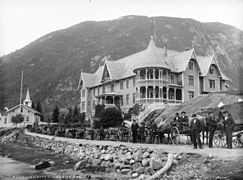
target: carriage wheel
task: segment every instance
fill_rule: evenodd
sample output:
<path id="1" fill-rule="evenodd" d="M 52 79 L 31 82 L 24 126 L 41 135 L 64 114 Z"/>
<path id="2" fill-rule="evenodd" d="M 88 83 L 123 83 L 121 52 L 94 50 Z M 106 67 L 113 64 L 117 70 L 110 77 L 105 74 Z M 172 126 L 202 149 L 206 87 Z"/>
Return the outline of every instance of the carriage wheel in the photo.
<path id="1" fill-rule="evenodd" d="M 238 148 L 242 148 L 243 146 L 243 139 L 242 134 L 240 134 L 236 135 L 236 136 L 233 140 L 233 144 Z"/>
<path id="2" fill-rule="evenodd" d="M 179 131 L 177 127 L 172 127 L 170 131 L 170 139 L 173 145 L 174 144 L 179 144 L 180 142 L 180 135 Z"/>
<path id="3" fill-rule="evenodd" d="M 215 130 L 214 139 L 214 143 L 216 146 L 217 147 L 225 147 L 226 145 L 226 138 L 225 133 L 221 130 L 217 130 L 216 132 Z"/>

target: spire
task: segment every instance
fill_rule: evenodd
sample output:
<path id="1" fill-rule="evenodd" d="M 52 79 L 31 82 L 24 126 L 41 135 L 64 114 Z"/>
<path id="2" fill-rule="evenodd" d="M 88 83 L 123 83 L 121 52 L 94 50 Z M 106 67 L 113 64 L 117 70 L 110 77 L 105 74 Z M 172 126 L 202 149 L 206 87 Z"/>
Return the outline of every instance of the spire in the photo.
<path id="1" fill-rule="evenodd" d="M 30 101 L 30 98 L 29 89 L 27 89 L 26 98 L 25 99 L 26 101 Z"/>
<path id="2" fill-rule="evenodd" d="M 31 102 L 29 90 L 28 88 L 27 91 L 25 99 L 23 103 L 23 104 L 28 106 L 29 107 L 33 106 L 32 105 L 32 100 Z"/>
<path id="3" fill-rule="evenodd" d="M 155 48 L 156 46 L 154 41 L 154 37 L 151 35 L 149 44 L 147 48 L 148 49 Z"/>

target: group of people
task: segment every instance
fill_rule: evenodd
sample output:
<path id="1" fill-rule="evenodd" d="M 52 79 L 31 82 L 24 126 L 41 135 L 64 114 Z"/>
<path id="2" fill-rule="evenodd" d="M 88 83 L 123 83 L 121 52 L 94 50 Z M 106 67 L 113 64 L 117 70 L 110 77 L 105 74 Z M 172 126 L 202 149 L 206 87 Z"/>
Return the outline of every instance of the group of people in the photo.
<path id="1" fill-rule="evenodd" d="M 201 140 L 200 135 L 204 127 L 209 133 L 209 142 L 208 144 L 209 148 L 213 148 L 213 139 L 215 131 L 218 126 L 221 126 L 224 131 L 226 135 L 226 140 L 227 148 L 232 149 L 232 134 L 235 124 L 234 120 L 233 119 L 228 111 L 224 111 L 224 107 L 221 107 L 221 108 L 217 118 L 212 111 L 208 112 L 208 115 L 206 119 L 206 128 L 204 125 L 202 121 L 198 119 L 196 114 L 192 114 L 192 119 L 189 126 L 189 119 L 184 111 L 182 112 L 182 116 L 179 116 L 179 113 L 176 113 L 175 116 L 174 121 L 172 121 L 171 125 L 179 127 L 180 131 L 185 129 L 186 128 L 190 128 L 191 136 L 191 140 L 195 149 L 199 147 L 201 149 L 203 149 Z"/>
<path id="2" fill-rule="evenodd" d="M 148 126 L 145 126 L 145 123 L 141 123 L 139 126 L 138 124 L 135 119 L 134 121 L 133 119 L 133 122 L 131 126 L 132 137 L 133 143 L 137 143 L 139 141 L 141 143 L 145 143 L 146 133 L 146 128 L 149 129 L 149 130 L 151 134 L 149 141 L 150 143 L 154 142 L 155 137 L 157 129 L 157 124 L 153 121 L 149 122 Z"/>
<path id="3" fill-rule="evenodd" d="M 181 116 L 179 113 L 176 113 L 174 119 L 171 123 L 172 128 L 174 126 L 178 127 L 179 131 L 182 132 L 186 130 L 188 130 L 190 133 L 192 144 L 193 142 L 194 149 L 198 148 L 203 149 L 202 143 L 201 141 L 200 134 L 204 129 L 209 132 L 209 140 L 208 144 L 209 148 L 213 148 L 213 140 L 214 134 L 217 128 L 217 127 L 221 126 L 226 135 L 226 140 L 227 148 L 231 149 L 232 147 L 232 135 L 235 124 L 235 123 L 229 112 L 224 110 L 224 107 L 221 107 L 221 108 L 217 118 L 212 111 L 208 112 L 208 116 L 206 118 L 206 124 L 201 121 L 197 116 L 196 114 L 192 114 L 192 119 L 189 123 L 189 119 L 185 111 L 181 112 Z M 133 122 L 131 126 L 132 137 L 133 139 L 133 143 L 137 143 L 139 138 L 141 144 L 145 142 L 145 128 L 146 128 L 144 123 L 138 124 L 135 119 Z M 150 137 L 150 143 L 154 142 L 154 139 L 156 134 L 157 128 L 157 124 L 153 121 L 148 124 L 148 128 L 151 134 Z"/>

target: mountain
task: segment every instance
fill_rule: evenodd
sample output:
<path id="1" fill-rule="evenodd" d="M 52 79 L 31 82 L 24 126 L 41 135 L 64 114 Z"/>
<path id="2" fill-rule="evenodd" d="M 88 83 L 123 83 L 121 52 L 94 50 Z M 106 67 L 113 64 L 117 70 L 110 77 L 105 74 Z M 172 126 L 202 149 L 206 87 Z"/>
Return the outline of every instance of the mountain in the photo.
<path id="1" fill-rule="evenodd" d="M 24 69 L 24 94 L 27 88 L 30 88 L 31 98 L 35 101 L 41 100 L 49 109 L 56 104 L 63 107 L 79 103 L 79 95 L 77 88 L 81 68 L 85 72 L 94 72 L 102 62 L 102 58 L 106 55 L 115 60 L 120 58 L 137 52 L 146 48 L 150 39 L 151 31 L 151 19 L 155 21 L 156 46 L 161 47 L 167 45 L 168 49 L 182 51 L 189 47 L 193 47 L 198 55 L 209 55 L 214 52 L 223 71 L 232 81 L 231 85 L 235 88 L 239 88 L 239 72 L 240 68 L 239 64 L 243 57 L 243 32 L 235 27 L 219 23 L 202 23 L 192 19 L 188 19 L 165 17 L 157 17 L 151 18 L 143 16 L 126 16 L 115 20 L 95 22 L 96 21 L 86 21 L 68 28 L 52 32 L 36 40 L 23 48 L 0 58 L 0 89 L 1 107 L 6 106 L 10 107 L 16 105 L 19 101 L 20 78 L 21 70 Z"/>

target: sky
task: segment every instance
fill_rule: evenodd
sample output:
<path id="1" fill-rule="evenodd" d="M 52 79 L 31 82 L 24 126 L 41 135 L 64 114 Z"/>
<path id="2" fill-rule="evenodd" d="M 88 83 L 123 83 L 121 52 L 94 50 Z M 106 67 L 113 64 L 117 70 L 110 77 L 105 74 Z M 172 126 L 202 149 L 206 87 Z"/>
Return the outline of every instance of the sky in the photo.
<path id="1" fill-rule="evenodd" d="M 203 22 L 219 22 L 231 25 L 243 30 L 243 0 L 0 0 L 0 56 L 7 54 L 21 48 L 44 35 L 53 31 L 66 28 L 84 21 L 89 20 L 99 21 L 104 20 L 112 20 L 127 15 L 161 16 L 177 17 L 186 18 L 191 18 Z"/>

